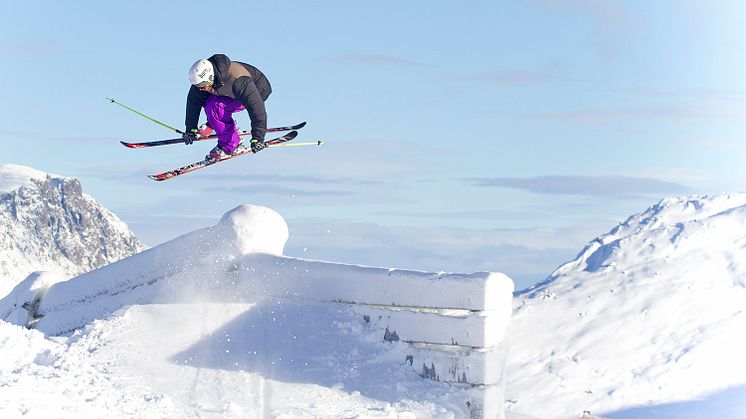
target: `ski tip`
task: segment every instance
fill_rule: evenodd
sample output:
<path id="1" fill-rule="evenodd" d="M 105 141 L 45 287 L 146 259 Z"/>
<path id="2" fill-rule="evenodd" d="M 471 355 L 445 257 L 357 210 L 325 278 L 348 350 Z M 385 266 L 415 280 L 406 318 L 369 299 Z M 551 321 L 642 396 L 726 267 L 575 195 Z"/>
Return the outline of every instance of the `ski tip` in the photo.
<path id="1" fill-rule="evenodd" d="M 141 143 L 131 143 L 123 141 L 120 141 L 120 143 L 126 147 L 136 149 L 143 148 L 147 147 L 147 146 Z"/>
<path id="2" fill-rule="evenodd" d="M 300 123 L 293 127 L 293 129 L 300 129 L 304 127 L 307 123 L 307 122 L 303 121 L 305 122 Z"/>
<path id="3" fill-rule="evenodd" d="M 167 179 L 168 178 L 161 177 L 157 175 L 147 175 L 147 177 L 153 180 L 158 181 L 162 181 Z"/>

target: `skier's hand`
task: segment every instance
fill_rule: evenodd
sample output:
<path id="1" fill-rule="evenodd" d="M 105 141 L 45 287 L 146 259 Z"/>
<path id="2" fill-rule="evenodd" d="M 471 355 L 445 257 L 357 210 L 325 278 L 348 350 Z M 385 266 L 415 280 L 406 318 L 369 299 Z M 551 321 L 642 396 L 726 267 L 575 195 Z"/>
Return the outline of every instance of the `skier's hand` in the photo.
<path id="1" fill-rule="evenodd" d="M 256 153 L 266 148 L 266 145 L 262 139 L 252 138 L 250 142 L 252 153 Z"/>
<path id="2" fill-rule="evenodd" d="M 189 145 L 193 143 L 197 138 L 198 134 L 196 129 L 189 129 L 182 134 L 182 140 L 183 138 L 185 144 Z"/>

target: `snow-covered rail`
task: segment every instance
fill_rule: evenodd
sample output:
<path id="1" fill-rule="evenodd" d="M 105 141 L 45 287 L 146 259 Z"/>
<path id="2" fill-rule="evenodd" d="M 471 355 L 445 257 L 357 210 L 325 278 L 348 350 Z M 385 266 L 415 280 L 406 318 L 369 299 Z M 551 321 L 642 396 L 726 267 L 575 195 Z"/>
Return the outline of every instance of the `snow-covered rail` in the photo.
<path id="1" fill-rule="evenodd" d="M 258 254 L 250 254 L 236 260 L 229 269 L 231 278 L 246 295 L 303 299 L 348 305 L 370 327 L 379 331 L 382 340 L 407 342 L 410 346 L 405 359 L 421 376 L 468 389 L 470 410 L 474 418 L 503 418 L 503 395 L 506 378 L 507 334 L 511 313 L 511 301 L 514 284 L 510 278 L 500 273 L 481 272 L 469 274 L 451 274 L 378 268 L 306 260 Z M 257 266 L 275 266 L 269 270 L 257 270 Z"/>

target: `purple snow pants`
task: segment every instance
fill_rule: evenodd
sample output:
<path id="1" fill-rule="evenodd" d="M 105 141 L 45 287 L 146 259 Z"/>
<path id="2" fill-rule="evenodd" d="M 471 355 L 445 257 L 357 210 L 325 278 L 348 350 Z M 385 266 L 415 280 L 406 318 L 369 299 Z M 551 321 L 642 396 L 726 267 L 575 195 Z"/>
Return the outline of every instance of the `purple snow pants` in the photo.
<path id="1" fill-rule="evenodd" d="M 232 153 L 236 148 L 240 141 L 235 122 L 231 114 L 244 110 L 244 106 L 239 102 L 229 97 L 214 95 L 210 95 L 204 105 L 204 109 L 210 126 L 214 129 L 218 139 L 218 145 L 228 153 Z"/>

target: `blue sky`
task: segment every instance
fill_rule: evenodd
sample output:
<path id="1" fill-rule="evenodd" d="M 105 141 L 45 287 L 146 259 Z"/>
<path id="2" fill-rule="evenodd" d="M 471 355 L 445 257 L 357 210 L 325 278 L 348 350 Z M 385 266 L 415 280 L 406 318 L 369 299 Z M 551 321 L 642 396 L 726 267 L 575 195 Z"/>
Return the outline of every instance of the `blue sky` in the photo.
<path id="1" fill-rule="evenodd" d="M 121 217 L 150 246 L 214 222 L 225 212 L 243 202 L 269 206 L 285 217 L 292 231 L 285 254 L 344 262 L 439 271 L 504 271 L 521 286 L 546 278 L 556 266 L 574 257 L 585 243 L 666 196 L 742 191 L 746 175 L 744 133 L 746 126 L 746 7 L 740 1 L 518 1 L 238 2 L 210 11 L 202 1 L 16 2 L 5 6 L 0 39 L 0 67 L 5 82 L 0 110 L 6 119 L 0 135 L 0 162 L 22 164 L 52 173 L 80 177 L 84 190 Z M 327 140 L 323 147 L 273 150 L 235 160 L 167 182 L 155 183 L 144 176 L 200 159 L 212 145 L 207 143 L 146 150 L 126 150 L 118 141 L 172 138 L 171 132 L 105 101 L 108 96 L 181 129 L 183 125 L 188 68 L 194 61 L 219 52 L 261 68 L 275 89 L 267 104 L 270 126 L 309 121 L 299 140 Z M 236 116 L 242 128 L 250 127 L 246 113 Z"/>

